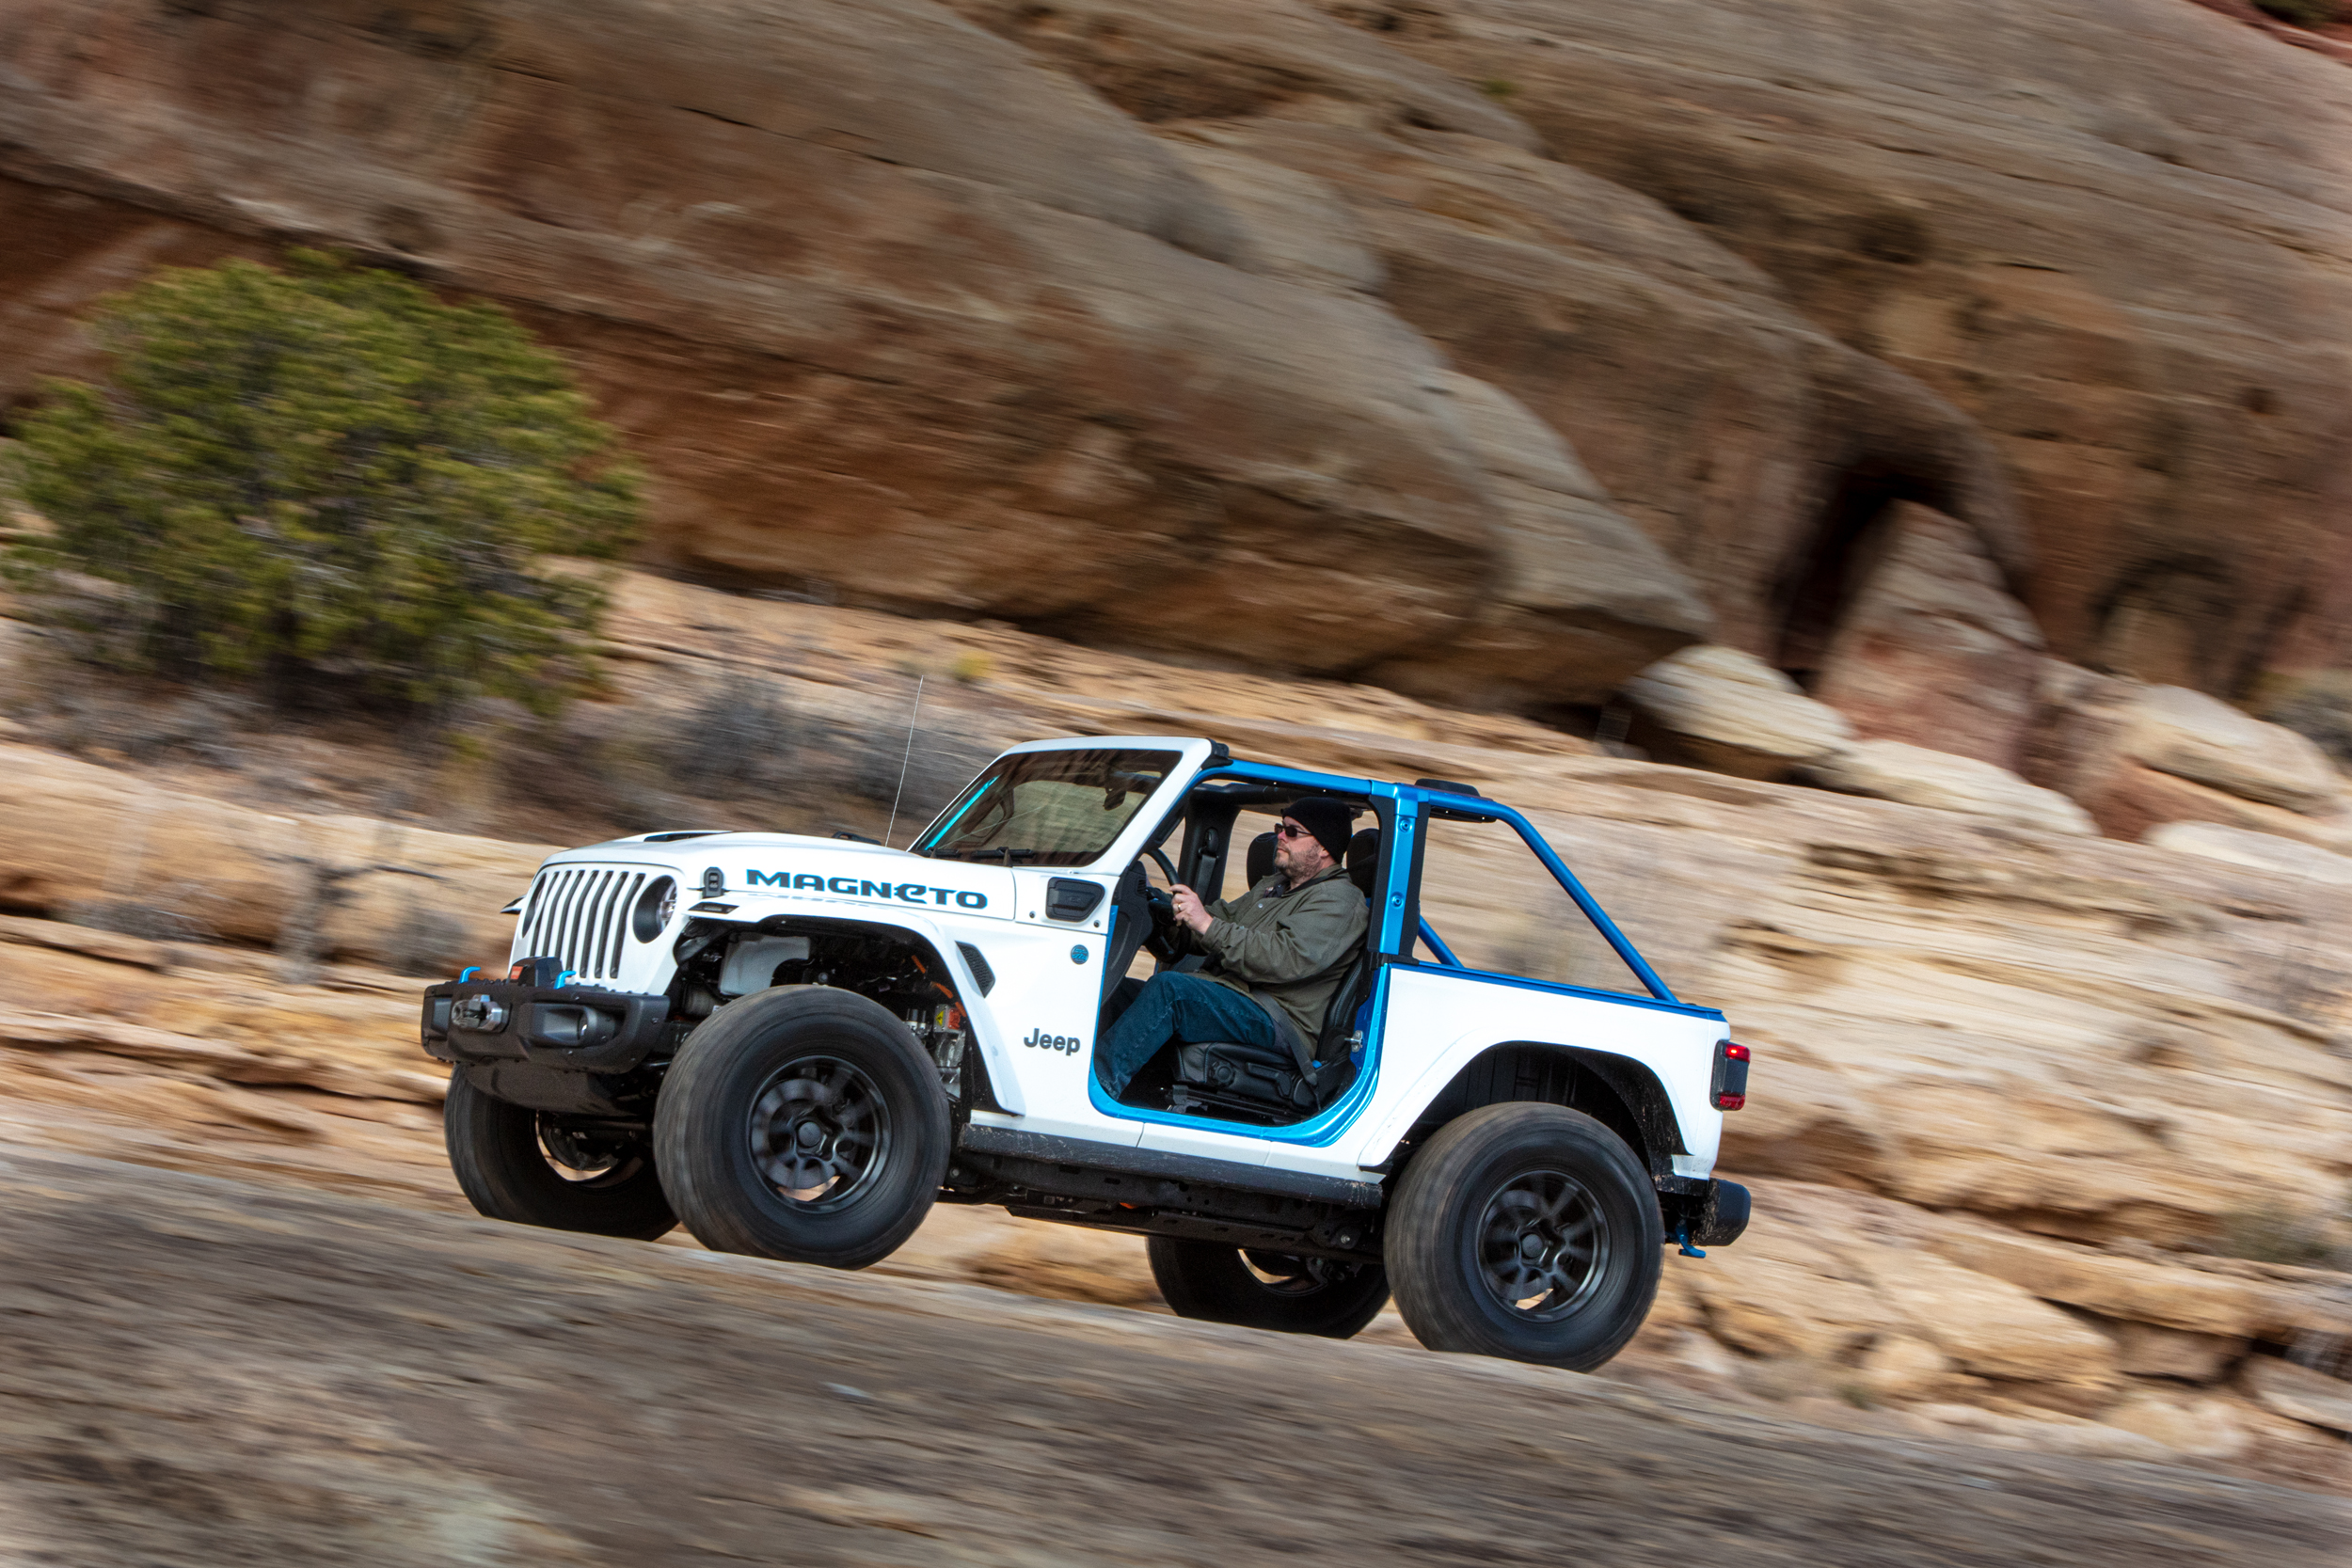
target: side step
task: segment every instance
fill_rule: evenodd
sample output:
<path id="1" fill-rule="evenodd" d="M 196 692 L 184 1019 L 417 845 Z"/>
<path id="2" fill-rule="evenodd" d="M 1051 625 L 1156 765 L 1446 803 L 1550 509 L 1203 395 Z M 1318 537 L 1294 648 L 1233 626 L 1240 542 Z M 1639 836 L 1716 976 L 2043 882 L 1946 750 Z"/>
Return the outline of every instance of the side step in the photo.
<path id="1" fill-rule="evenodd" d="M 985 1125 L 965 1125 L 958 1147 L 976 1152 L 1315 1201 L 1351 1208 L 1378 1209 L 1386 1202 L 1381 1183 L 1287 1171 L 1221 1160 L 1125 1146 L 1107 1146 L 1094 1142 Z"/>

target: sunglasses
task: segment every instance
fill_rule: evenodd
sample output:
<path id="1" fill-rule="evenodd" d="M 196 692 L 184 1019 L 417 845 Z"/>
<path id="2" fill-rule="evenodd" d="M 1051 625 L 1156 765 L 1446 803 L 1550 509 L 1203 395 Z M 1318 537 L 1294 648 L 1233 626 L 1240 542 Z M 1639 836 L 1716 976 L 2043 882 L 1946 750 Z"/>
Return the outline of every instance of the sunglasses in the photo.
<path id="1" fill-rule="evenodd" d="M 1278 836 L 1287 839 L 1295 839 L 1311 837 L 1310 831 L 1290 822 L 1279 822 L 1273 831 Z"/>

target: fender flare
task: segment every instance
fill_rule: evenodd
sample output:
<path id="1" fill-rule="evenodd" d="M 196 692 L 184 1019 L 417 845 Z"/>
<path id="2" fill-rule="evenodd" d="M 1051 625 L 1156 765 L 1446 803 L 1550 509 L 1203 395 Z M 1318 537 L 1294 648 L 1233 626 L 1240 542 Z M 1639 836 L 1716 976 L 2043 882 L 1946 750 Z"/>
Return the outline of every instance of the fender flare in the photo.
<path id="1" fill-rule="evenodd" d="M 987 1065 L 990 1088 L 1006 1113 L 1020 1115 L 1026 1109 L 1019 1101 L 1018 1079 L 1006 1056 L 994 1018 L 979 1003 L 986 990 L 973 972 L 955 936 L 927 919 L 887 911 L 891 918 L 863 919 L 851 914 L 815 911 L 787 897 L 734 895 L 738 909 L 726 915 L 709 914 L 699 918 L 717 924 L 755 931 L 771 920 L 795 918 L 898 932 L 924 948 L 946 974 L 963 1003 L 969 1034 Z"/>
<path id="2" fill-rule="evenodd" d="M 1635 1057 L 1559 1041 L 1515 1038 L 1495 1039 L 1466 1036 L 1454 1042 L 1424 1072 L 1406 1097 L 1359 1148 L 1359 1166 L 1370 1170 L 1390 1170 L 1402 1142 L 1434 1104 L 1475 1065 L 1496 1052 L 1521 1049 L 1558 1053 L 1594 1075 L 1626 1108 L 1642 1138 L 1641 1153 L 1655 1178 L 1674 1175 L 1673 1157 L 1689 1151 L 1670 1097 L 1655 1070 Z"/>

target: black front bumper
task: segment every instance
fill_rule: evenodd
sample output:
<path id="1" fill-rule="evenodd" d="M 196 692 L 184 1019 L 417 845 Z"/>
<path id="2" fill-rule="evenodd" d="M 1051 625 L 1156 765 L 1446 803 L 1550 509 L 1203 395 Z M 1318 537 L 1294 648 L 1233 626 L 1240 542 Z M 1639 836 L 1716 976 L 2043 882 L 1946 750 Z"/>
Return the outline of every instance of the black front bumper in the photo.
<path id="1" fill-rule="evenodd" d="M 462 1069 L 476 1087 L 499 1099 L 541 1110 L 608 1114 L 623 1110 L 630 1092 L 625 1081 L 670 1040 L 669 998 L 661 995 L 628 993 L 577 986 L 543 986 L 525 979 L 469 979 L 432 986 L 423 992 L 421 1035 L 425 1053 Z"/>

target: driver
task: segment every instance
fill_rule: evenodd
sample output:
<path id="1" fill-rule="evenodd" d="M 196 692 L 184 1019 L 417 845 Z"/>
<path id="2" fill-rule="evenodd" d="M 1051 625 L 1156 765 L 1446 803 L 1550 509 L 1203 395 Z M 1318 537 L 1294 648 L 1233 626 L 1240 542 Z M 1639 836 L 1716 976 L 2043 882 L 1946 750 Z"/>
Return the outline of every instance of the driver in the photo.
<path id="1" fill-rule="evenodd" d="M 1248 1042 L 1289 1051 L 1306 1070 L 1328 1004 L 1364 939 L 1368 925 L 1368 903 L 1342 867 L 1355 808 L 1330 797 L 1310 797 L 1289 805 L 1277 830 L 1273 873 L 1237 898 L 1204 905 L 1193 889 L 1180 884 L 1171 889 L 1179 948 L 1206 954 L 1208 961 L 1197 973 L 1162 972 L 1142 986 L 1102 1038 L 1095 1071 L 1115 1099 L 1143 1065 L 1171 1040 Z"/>

